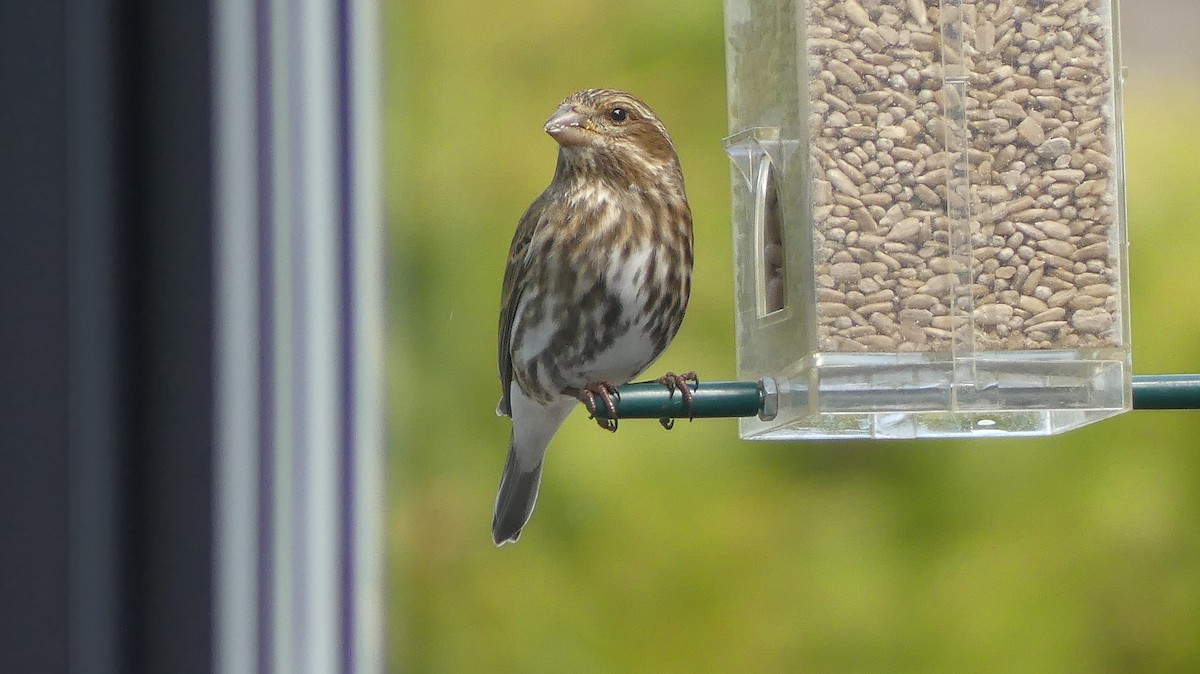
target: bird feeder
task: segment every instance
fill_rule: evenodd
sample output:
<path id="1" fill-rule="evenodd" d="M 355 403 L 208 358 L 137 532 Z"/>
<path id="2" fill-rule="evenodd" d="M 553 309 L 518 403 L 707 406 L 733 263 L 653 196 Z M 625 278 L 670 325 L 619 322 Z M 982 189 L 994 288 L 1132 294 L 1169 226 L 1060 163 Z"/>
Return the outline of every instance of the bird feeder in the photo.
<path id="1" fill-rule="evenodd" d="M 1116 8 L 1107 0 L 725 0 L 729 129 L 726 148 L 733 162 L 738 371 L 741 379 L 763 379 L 774 401 L 772 418 L 742 419 L 741 437 L 763 439 L 1052 435 L 1131 409 L 1129 329 L 1119 67 Z"/>

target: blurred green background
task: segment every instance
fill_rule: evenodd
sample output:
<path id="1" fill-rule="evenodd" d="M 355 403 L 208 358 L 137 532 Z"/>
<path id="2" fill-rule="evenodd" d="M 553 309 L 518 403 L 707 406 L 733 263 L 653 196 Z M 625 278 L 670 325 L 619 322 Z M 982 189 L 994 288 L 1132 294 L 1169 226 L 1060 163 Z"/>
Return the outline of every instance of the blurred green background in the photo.
<path id="1" fill-rule="evenodd" d="M 734 376 L 728 164 L 719 144 L 726 131 L 721 3 L 711 0 L 528 1 L 515 5 L 467 0 L 413 0 L 384 4 L 389 306 L 389 657 L 393 671 L 448 672 L 495 671 L 1200 671 L 1200 412 L 1136 412 L 1060 437 L 1036 440 L 797 444 L 740 442 L 731 419 L 681 423 L 669 434 L 652 421 L 623 423 L 617 435 L 603 433 L 577 411 L 552 443 L 538 509 L 519 544 L 496 550 L 490 539 L 491 511 L 510 426 L 492 413 L 499 394 L 495 361 L 497 304 L 508 242 L 520 214 L 552 177 L 556 147 L 540 128 L 563 95 L 591 85 L 624 88 L 645 97 L 672 130 L 684 168 L 696 223 L 697 273 L 689 315 L 678 338 L 653 369 L 697 370 L 710 381 Z M 1134 360 L 1136 373 L 1200 371 L 1200 217 L 1197 205 L 1200 87 L 1192 38 L 1164 48 L 1146 23 L 1126 17 L 1126 134 Z"/>

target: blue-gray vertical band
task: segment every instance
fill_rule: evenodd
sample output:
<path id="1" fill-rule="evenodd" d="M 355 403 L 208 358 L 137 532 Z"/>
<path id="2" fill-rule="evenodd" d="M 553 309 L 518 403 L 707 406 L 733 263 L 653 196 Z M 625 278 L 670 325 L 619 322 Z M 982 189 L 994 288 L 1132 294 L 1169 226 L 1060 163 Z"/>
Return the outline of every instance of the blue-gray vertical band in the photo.
<path id="1" fill-rule="evenodd" d="M 271 335 L 269 360 L 272 374 L 272 395 L 263 408 L 263 414 L 269 416 L 274 441 L 270 477 L 272 492 L 263 500 L 269 502 L 270 519 L 262 525 L 271 529 L 267 578 L 272 591 L 260 615 L 271 619 L 261 627 L 261 658 L 271 664 L 268 673 L 288 671 L 292 663 L 299 609 L 296 603 L 294 552 L 294 517 L 296 488 L 293 477 L 296 452 L 293 401 L 297 394 L 293 364 L 293 265 L 292 202 L 289 189 L 293 181 L 292 151 L 289 134 L 291 113 L 290 99 L 289 6 L 288 0 L 260 0 L 262 21 L 258 33 L 265 42 L 259 51 L 266 54 L 258 87 L 264 110 L 260 132 L 265 148 L 261 171 L 271 182 L 270 192 L 262 197 L 271 215 L 264 225 L 270 231 Z"/>
<path id="2" fill-rule="evenodd" d="M 378 18 L 374 0 L 342 0 L 336 5 L 339 156 L 342 340 L 341 493 L 341 578 L 339 601 L 341 608 L 341 666 L 343 672 L 381 672 L 383 667 L 383 518 L 382 387 L 383 341 L 381 175 L 379 163 L 379 77 Z"/>
<path id="3" fill-rule="evenodd" d="M 278 377 L 276 341 L 276 285 L 277 269 L 275 211 L 276 174 L 272 165 L 275 143 L 271 132 L 273 108 L 272 70 L 271 7 L 269 0 L 255 0 L 253 23 L 255 46 L 255 145 L 256 177 L 259 193 L 257 208 L 258 240 L 258 338 L 260 346 L 258 364 L 259 379 L 256 411 L 260 419 L 258 440 L 259 464 L 257 509 L 258 517 L 257 545 L 258 549 L 255 641 L 257 654 L 255 672 L 269 673 L 275 671 L 274 632 L 278 617 L 275 598 L 280 594 L 279 578 L 273 573 L 278 561 L 276 544 L 278 512 L 275 497 L 277 484 L 278 426 L 276 411 L 281 382 Z"/>
<path id="4" fill-rule="evenodd" d="M 259 523 L 259 385 L 260 381 L 259 280 L 259 212 L 257 94 L 257 40 L 254 4 L 232 0 L 217 0 L 214 5 L 213 94 L 213 172 L 216 179 L 214 213 L 214 266 L 216 327 L 214 354 L 218 376 L 214 383 L 216 436 L 215 467 L 214 606 L 214 663 L 220 672 L 246 672 L 258 669 Z"/>
<path id="5" fill-rule="evenodd" d="M 343 346 L 340 356 L 343 376 L 341 383 L 340 438 L 338 498 L 340 510 L 340 528 L 339 555 L 344 562 L 341 566 L 338 587 L 338 602 L 341 608 L 338 634 L 340 641 L 339 665 L 342 672 L 354 672 L 355 659 L 352 647 L 355 624 L 352 589 L 355 582 L 355 568 L 351 561 L 357 534 L 355 529 L 353 501 L 356 481 L 354 407 L 357 403 L 354 366 L 355 358 L 356 312 L 353 302 L 354 294 L 355 238 L 353 192 L 356 149 L 351 143 L 353 100 L 349 54 L 350 39 L 349 9 L 345 0 L 339 0 L 335 6 L 334 34 L 336 61 L 336 111 L 338 162 L 337 187 L 340 195 L 338 220 L 339 270 L 341 316 L 338 325 L 339 338 Z"/>
<path id="6" fill-rule="evenodd" d="M 315 673 L 382 671 L 382 446 L 381 435 L 382 253 L 378 158 L 378 46 L 374 0 L 217 0 L 214 68 L 217 83 L 214 164 L 219 181 L 218 214 L 218 385 L 218 539 L 217 664 L 220 672 Z"/>
<path id="7" fill-rule="evenodd" d="M 344 0 L 347 100 L 352 102 L 347 112 L 346 144 L 348 148 L 346 179 L 347 214 L 350 220 L 348 299 L 353 329 L 346 348 L 352 356 L 347 367 L 353 404 L 346 407 L 351 412 L 347 449 L 353 480 L 348 482 L 348 527 L 353 529 L 349 550 L 350 583 L 346 600 L 351 630 L 344 647 L 350 655 L 353 672 L 379 673 L 384 669 L 385 600 L 384 575 L 384 500 L 385 486 L 383 422 L 384 414 L 384 252 L 386 248 L 383 234 L 381 144 L 381 76 L 380 21 L 378 0 Z"/>

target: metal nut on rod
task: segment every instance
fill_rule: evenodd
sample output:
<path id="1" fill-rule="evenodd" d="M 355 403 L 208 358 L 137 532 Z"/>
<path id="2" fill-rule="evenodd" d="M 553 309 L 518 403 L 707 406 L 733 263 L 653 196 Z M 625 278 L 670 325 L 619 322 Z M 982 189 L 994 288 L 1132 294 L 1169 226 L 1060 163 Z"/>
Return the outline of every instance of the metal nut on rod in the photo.
<path id="1" fill-rule="evenodd" d="M 774 378 L 770 377 L 763 377 L 758 380 L 761 400 L 761 408 L 758 416 L 761 421 L 771 421 L 778 415 L 779 399 L 778 385 Z"/>

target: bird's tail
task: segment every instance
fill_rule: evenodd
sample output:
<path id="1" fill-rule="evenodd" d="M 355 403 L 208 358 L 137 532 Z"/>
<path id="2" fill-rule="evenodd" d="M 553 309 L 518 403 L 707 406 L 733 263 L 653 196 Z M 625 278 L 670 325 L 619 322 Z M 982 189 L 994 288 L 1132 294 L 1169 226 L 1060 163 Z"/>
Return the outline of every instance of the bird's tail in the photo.
<path id="1" fill-rule="evenodd" d="M 570 399 L 558 400 L 549 405 L 540 405 L 526 398 L 514 383 L 512 401 L 513 433 L 495 505 L 492 530 L 495 545 L 516 541 L 531 515 L 537 498 L 545 453 L 550 441 L 576 403 Z"/>
<path id="2" fill-rule="evenodd" d="M 542 462 L 541 458 L 531 465 L 523 465 L 515 443 L 511 443 L 509 450 L 496 501 L 492 529 L 493 539 L 496 545 L 516 541 L 532 513 L 537 498 L 542 472 Z"/>

